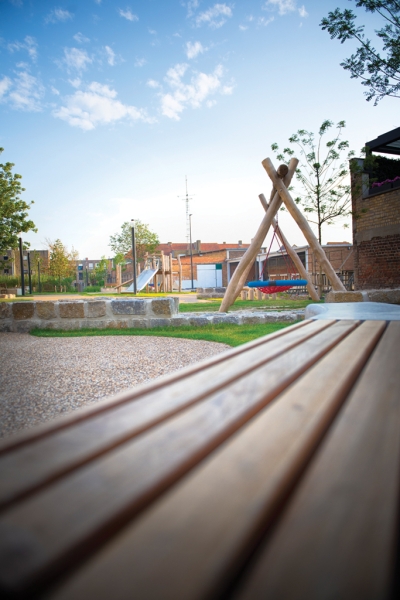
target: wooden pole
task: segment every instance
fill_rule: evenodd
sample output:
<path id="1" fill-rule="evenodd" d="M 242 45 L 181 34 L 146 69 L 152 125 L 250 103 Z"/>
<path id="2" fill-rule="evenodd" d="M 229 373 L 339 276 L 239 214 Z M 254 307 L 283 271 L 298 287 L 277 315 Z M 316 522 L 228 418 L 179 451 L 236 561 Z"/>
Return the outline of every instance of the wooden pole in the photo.
<path id="1" fill-rule="evenodd" d="M 244 285 L 248 273 L 259 252 L 274 218 L 282 203 L 280 196 L 273 190 L 271 196 L 273 195 L 268 212 L 264 217 L 255 236 L 252 240 L 250 245 L 241 259 L 228 285 L 219 311 L 223 312 L 227 311 L 234 302 Z M 284 179 L 286 185 L 289 185 L 294 174 L 299 161 L 295 158 L 292 158 L 289 164 L 289 168 L 285 165 L 281 165 L 278 169 L 278 171 Z"/>
<path id="2" fill-rule="evenodd" d="M 313 300 L 318 302 L 321 299 L 312 283 L 310 275 L 305 268 L 297 253 L 290 244 L 284 235 L 275 218 L 272 221 L 272 225 L 276 230 L 277 235 L 285 248 L 288 254 L 292 260 L 302 278 L 308 281 L 307 288 L 310 295 Z M 268 203 L 265 198 L 264 194 L 260 194 L 259 198 L 266 212 L 268 211 L 269 207 Z"/>
<path id="3" fill-rule="evenodd" d="M 346 291 L 344 286 L 335 272 L 324 251 L 318 241 L 309 224 L 293 200 L 284 182 L 279 177 L 278 173 L 276 172 L 270 159 L 268 157 L 262 161 L 263 166 L 267 172 L 273 184 L 289 212 L 300 228 L 302 232 L 316 256 L 320 264 L 331 283 L 333 290 L 338 291 Z"/>

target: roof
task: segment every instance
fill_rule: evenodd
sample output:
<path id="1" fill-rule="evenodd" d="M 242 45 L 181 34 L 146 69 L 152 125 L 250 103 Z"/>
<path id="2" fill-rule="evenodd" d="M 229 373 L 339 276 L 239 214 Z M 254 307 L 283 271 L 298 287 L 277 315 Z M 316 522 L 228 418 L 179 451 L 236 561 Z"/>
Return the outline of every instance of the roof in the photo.
<path id="1" fill-rule="evenodd" d="M 249 244 L 227 243 L 208 243 L 200 242 L 200 252 L 202 253 L 220 251 L 218 250 L 248 248 Z M 162 251 L 166 254 L 170 254 L 172 252 L 185 254 L 189 249 L 188 243 L 162 243 L 157 246 L 156 251 Z M 196 242 L 192 243 L 193 252 L 197 252 Z"/>
<path id="2" fill-rule="evenodd" d="M 390 154 L 396 155 L 400 155 L 400 127 L 399 127 L 384 134 L 369 142 L 366 142 L 366 146 L 368 146 L 369 150 L 374 152 Z"/>

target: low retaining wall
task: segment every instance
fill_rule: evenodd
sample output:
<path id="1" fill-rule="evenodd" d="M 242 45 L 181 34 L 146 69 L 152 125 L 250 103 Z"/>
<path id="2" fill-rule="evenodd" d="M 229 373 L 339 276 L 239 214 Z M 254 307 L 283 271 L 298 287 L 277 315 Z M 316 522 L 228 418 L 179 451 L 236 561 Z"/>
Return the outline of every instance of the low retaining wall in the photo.
<path id="1" fill-rule="evenodd" d="M 213 288 L 197 288 L 196 290 L 198 299 L 222 298 L 224 297 L 226 289 L 225 287 L 217 287 Z"/>
<path id="2" fill-rule="evenodd" d="M 342 292 L 340 291 L 332 291 L 327 294 L 325 298 L 325 303 L 365 302 L 373 302 L 393 304 L 400 304 L 400 288 L 393 289 L 386 289 L 351 291 Z"/>
<path id="3" fill-rule="evenodd" d="M 27 332 L 34 328 L 68 330 L 87 328 L 103 329 L 108 328 L 118 329 L 133 328 L 151 328 L 165 326 L 181 326 L 185 325 L 200 326 L 221 323 L 229 323 L 241 325 L 248 324 L 283 322 L 295 322 L 303 318 L 303 311 L 262 312 L 240 311 L 232 313 L 179 313 L 179 298 L 157 298 L 155 299 L 109 299 L 57 301 L 35 301 L 0 303 L 0 331 L 7 332 Z"/>
<path id="4" fill-rule="evenodd" d="M 85 328 L 110 328 L 155 327 L 167 324 L 173 315 L 178 315 L 179 305 L 179 298 L 134 299 L 109 299 L 57 301 L 35 301 L 0 303 L 0 331 L 27 332 L 34 328 L 71 330 Z"/>

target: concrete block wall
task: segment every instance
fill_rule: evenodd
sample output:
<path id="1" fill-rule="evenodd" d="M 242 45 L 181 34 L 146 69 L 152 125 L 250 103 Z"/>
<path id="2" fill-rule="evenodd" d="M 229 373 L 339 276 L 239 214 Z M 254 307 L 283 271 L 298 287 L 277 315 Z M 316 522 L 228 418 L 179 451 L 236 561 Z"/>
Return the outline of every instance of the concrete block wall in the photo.
<path id="1" fill-rule="evenodd" d="M 179 298 L 135 299 L 103 299 L 89 300 L 18 302 L 0 303 L 0 331 L 21 332 L 27 332 L 35 328 L 71 330 L 85 328 L 115 328 L 148 327 L 162 326 L 168 324 L 171 317 L 178 315 L 179 307 Z"/>

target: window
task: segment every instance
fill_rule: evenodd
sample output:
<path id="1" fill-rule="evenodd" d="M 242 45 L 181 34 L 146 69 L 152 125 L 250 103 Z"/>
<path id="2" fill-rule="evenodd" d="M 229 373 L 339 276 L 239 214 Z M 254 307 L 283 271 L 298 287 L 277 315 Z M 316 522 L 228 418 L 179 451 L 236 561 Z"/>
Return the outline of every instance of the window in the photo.
<path id="1" fill-rule="evenodd" d="M 3 255 L 3 259 L 4 261 L 8 261 L 9 259 L 8 255 Z"/>
<path id="2" fill-rule="evenodd" d="M 93 263 L 89 263 L 89 269 L 93 269 Z"/>

